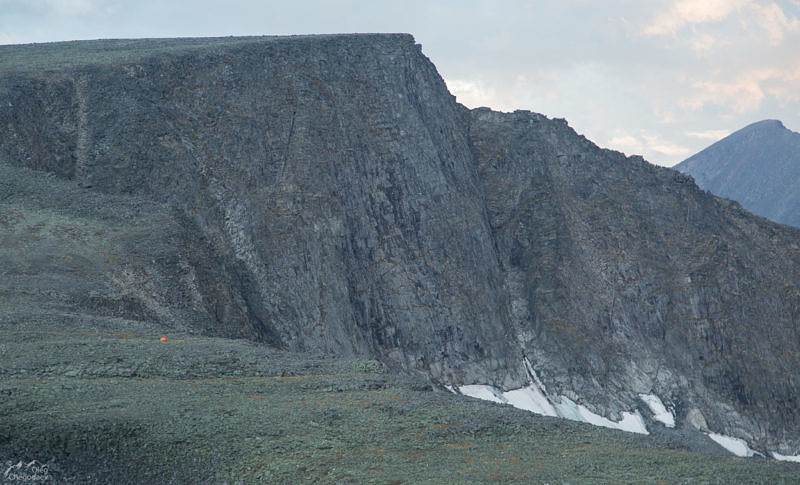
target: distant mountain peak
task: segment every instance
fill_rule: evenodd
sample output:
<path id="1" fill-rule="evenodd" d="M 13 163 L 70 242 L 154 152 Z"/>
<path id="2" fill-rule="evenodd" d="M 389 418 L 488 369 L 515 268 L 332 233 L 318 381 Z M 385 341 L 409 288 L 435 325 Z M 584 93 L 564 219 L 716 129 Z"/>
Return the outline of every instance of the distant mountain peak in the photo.
<path id="1" fill-rule="evenodd" d="M 800 134 L 787 129 L 780 120 L 768 119 L 750 124 L 717 142 L 675 166 L 677 170 L 692 176 L 700 187 L 720 196 L 738 201 L 749 211 L 781 223 L 800 226 L 800 191 L 796 190 L 800 182 Z"/>
<path id="2" fill-rule="evenodd" d="M 788 131 L 782 121 L 775 119 L 765 119 L 748 125 L 732 134 L 754 132 L 771 132 Z"/>
<path id="3" fill-rule="evenodd" d="M 760 127 L 767 128 L 785 128 L 783 124 L 780 120 L 774 119 L 765 119 L 751 124 L 745 127 L 744 129 Z"/>

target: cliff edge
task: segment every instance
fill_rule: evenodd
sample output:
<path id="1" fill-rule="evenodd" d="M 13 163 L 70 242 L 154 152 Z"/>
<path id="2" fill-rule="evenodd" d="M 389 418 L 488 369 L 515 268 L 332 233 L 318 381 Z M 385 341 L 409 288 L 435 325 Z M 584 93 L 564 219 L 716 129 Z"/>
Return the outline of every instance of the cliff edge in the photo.
<path id="1" fill-rule="evenodd" d="M 799 367 L 800 231 L 770 223 L 698 189 L 690 177 L 597 147 L 560 121 L 529 112 L 501 113 L 460 107 L 411 35 L 391 34 L 87 42 L 0 48 L 0 163 L 49 172 L 88 192 L 146 200 L 167 213 L 169 238 L 161 258 L 139 256 L 128 260 L 105 259 L 91 301 L 80 299 L 80 289 L 64 287 L 48 294 L 81 301 L 85 312 L 104 313 L 124 296 L 131 309 L 155 322 L 192 326 L 212 335 L 250 338 L 278 348 L 301 352 L 378 357 L 391 366 L 421 373 L 447 386 L 485 385 L 502 392 L 537 383 L 553 404 L 576 403 L 615 422 L 633 411 L 658 430 L 641 395 L 657 395 L 674 414 L 679 429 L 732 435 L 763 451 L 799 455 L 798 382 L 792 373 Z"/>

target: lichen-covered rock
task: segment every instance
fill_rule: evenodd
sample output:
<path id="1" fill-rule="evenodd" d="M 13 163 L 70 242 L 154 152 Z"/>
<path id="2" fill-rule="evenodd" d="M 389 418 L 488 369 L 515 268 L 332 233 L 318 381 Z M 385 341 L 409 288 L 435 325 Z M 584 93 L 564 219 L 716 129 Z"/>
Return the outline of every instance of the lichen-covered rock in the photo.
<path id="1" fill-rule="evenodd" d="M 800 275 L 799 231 L 770 223 L 696 188 L 690 177 L 597 147 L 560 121 L 529 112 L 498 113 L 485 109 L 469 111 L 455 102 L 431 63 L 407 34 L 156 41 L 104 41 L 0 48 L 0 162 L 55 173 L 87 193 L 131 199 L 147 216 L 148 235 L 115 237 L 127 261 L 85 257 L 95 293 L 81 308 L 171 323 L 193 326 L 215 335 L 243 336 L 295 351 L 377 357 L 389 365 L 419 371 L 445 384 L 490 384 L 507 390 L 527 385 L 526 356 L 551 394 L 566 396 L 611 419 L 642 405 L 639 394 L 655 394 L 676 412 L 679 427 L 695 429 L 701 415 L 709 430 L 747 439 L 752 446 L 798 454 L 798 402 Z M 14 183 L 2 187 L 13 195 Z"/>
<path id="2" fill-rule="evenodd" d="M 209 247 L 192 253 L 182 265 L 198 275 L 196 284 L 209 313 L 226 322 L 228 314 L 247 314 L 256 334 L 283 348 L 315 352 L 380 355 L 444 381 L 469 382 L 488 378 L 505 387 L 524 383 L 523 361 L 512 334 L 496 254 L 469 145 L 464 109 L 455 103 L 435 69 L 409 35 L 256 38 L 228 46 L 197 49 L 174 42 L 176 50 L 122 64 L 108 61 L 66 67 L 56 72 L 11 72 L 2 82 L 8 89 L 0 118 L 2 151 L 8 161 L 54 172 L 93 190 L 150 197 L 179 207 L 185 216 L 184 228 Z M 225 260 L 225 279 L 209 276 L 205 260 L 209 254 Z"/>
<path id="3" fill-rule="evenodd" d="M 800 340 L 798 336 L 800 261 L 800 231 L 753 216 L 736 205 L 699 190 L 688 176 L 601 148 L 575 133 L 563 122 L 525 111 L 506 114 L 480 109 L 472 111 L 471 137 L 512 308 L 512 322 L 521 345 L 545 385 L 555 392 L 574 391 L 603 415 L 612 415 L 634 407 L 639 393 L 654 393 L 673 404 L 680 422 L 694 422 L 690 410 L 700 408 L 711 429 L 774 447 L 797 442 L 791 431 L 800 428 L 799 383 L 794 375 L 800 367 Z"/>

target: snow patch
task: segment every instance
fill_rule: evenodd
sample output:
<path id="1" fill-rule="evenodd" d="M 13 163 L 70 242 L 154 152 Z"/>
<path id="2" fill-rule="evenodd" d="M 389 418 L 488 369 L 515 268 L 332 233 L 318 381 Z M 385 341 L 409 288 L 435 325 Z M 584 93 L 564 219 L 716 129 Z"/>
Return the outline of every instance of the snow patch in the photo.
<path id="1" fill-rule="evenodd" d="M 623 412 L 621 421 L 615 422 L 604 417 L 592 412 L 584 406 L 577 404 L 568 398 L 560 395 L 559 402 L 555 405 L 559 413 L 564 418 L 587 423 L 599 426 L 640 434 L 649 434 L 642 418 L 638 411 L 631 413 Z"/>
<path id="2" fill-rule="evenodd" d="M 488 385 L 465 385 L 458 388 L 461 393 L 468 396 L 503 404 L 509 404 L 517 408 L 525 410 L 541 415 L 558 417 L 624 431 L 642 434 L 649 434 L 642 418 L 638 411 L 631 413 L 623 412 L 621 421 L 615 422 L 592 412 L 587 408 L 572 401 L 561 395 L 555 404 L 550 401 L 536 384 L 532 383 L 527 387 L 503 392 L 498 389 Z"/>
<path id="3" fill-rule="evenodd" d="M 555 404 L 559 416 L 566 419 L 582 422 L 588 422 L 581 414 L 576 403 L 562 395 Z"/>
<path id="4" fill-rule="evenodd" d="M 529 411 L 540 415 L 558 417 L 556 410 L 541 390 L 536 384 L 530 384 L 529 386 L 522 388 L 505 392 L 502 395 L 508 403 L 517 408 Z"/>
<path id="5" fill-rule="evenodd" d="M 782 461 L 788 461 L 800 463 L 800 455 L 783 455 L 776 452 L 772 452 L 771 454 L 774 459 Z"/>
<path id="6" fill-rule="evenodd" d="M 459 387 L 459 391 L 463 394 L 472 397 L 484 400 L 487 400 L 498 403 L 507 403 L 507 401 L 502 398 L 502 393 L 492 386 L 486 385 L 466 385 Z"/>
<path id="7" fill-rule="evenodd" d="M 667 409 L 659 397 L 653 394 L 639 394 L 640 399 L 645 402 L 653 413 L 653 418 L 663 423 L 666 427 L 673 428 L 675 427 L 675 418 L 674 413 Z"/>
<path id="8" fill-rule="evenodd" d="M 504 392 L 492 386 L 486 385 L 468 385 L 457 387 L 461 393 L 468 396 L 500 403 L 509 404 L 517 408 L 532 412 L 540 415 L 558 417 L 624 431 L 642 434 L 649 434 L 642 418 L 638 411 L 631 413 L 623 412 L 621 421 L 615 422 L 592 412 L 587 408 L 574 402 L 565 396 L 560 396 L 556 399 L 549 398 L 546 389 L 536 374 L 529 360 L 525 357 L 524 362 L 530 378 L 529 386 Z M 659 403 L 663 407 L 660 400 L 656 397 Z"/>
<path id="9" fill-rule="evenodd" d="M 714 433 L 706 433 L 711 439 L 730 452 L 739 457 L 751 457 L 759 453 L 749 448 L 748 444 L 745 440 Z"/>

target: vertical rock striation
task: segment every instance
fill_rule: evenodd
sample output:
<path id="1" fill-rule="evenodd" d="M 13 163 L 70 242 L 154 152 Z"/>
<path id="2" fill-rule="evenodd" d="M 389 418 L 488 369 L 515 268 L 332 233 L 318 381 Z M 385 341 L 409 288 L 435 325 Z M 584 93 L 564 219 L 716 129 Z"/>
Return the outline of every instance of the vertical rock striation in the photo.
<path id="1" fill-rule="evenodd" d="M 468 142 L 463 109 L 455 103 L 435 69 L 409 35 L 371 35 L 255 39 L 230 47 L 183 51 L 140 59 L 133 63 L 70 68 L 56 74 L 16 73 L 10 99 L 15 109 L 5 111 L 3 145 L 8 160 L 57 173 L 104 192 L 141 195 L 179 206 L 188 218 L 187 231 L 199 231 L 227 262 L 228 272 L 237 283 L 224 292 L 242 295 L 246 314 L 281 347 L 304 351 L 383 355 L 409 368 L 424 370 L 437 379 L 462 382 L 490 377 L 498 386 L 521 384 L 524 374 L 521 355 L 514 344 L 496 254 Z M 209 300 L 217 297 L 217 282 L 208 281 L 202 290 Z"/>
<path id="2" fill-rule="evenodd" d="M 679 420 L 690 426 L 691 417 L 701 413 L 708 428 L 774 447 L 797 442 L 789 430 L 800 426 L 796 396 L 800 390 L 794 373 L 800 366 L 800 337 L 798 333 L 800 264 L 799 231 L 752 216 L 735 203 L 719 199 L 699 189 L 688 176 L 612 151 L 602 150 L 570 129 L 563 120 L 549 120 L 541 115 L 520 111 L 508 114 L 479 109 L 472 112 L 470 133 L 512 307 L 512 323 L 524 351 L 548 389 L 571 398 L 573 391 L 596 412 L 619 419 L 621 411 L 635 407 L 639 394 L 656 394 L 675 407 Z"/>
<path id="3" fill-rule="evenodd" d="M 155 201 L 171 211 L 168 257 L 110 269 L 109 285 L 135 299 L 153 275 L 161 275 L 147 302 L 159 319 L 199 326 L 210 333 L 251 338 L 296 351 L 373 356 L 452 385 L 487 384 L 507 390 L 525 386 L 531 378 L 522 362 L 527 358 L 547 389 L 614 420 L 643 404 L 639 395 L 656 395 L 676 411 L 679 428 L 702 428 L 747 439 L 750 443 L 789 454 L 798 454 L 798 322 L 800 303 L 800 231 L 771 224 L 701 190 L 685 175 L 599 148 L 570 129 L 565 122 L 529 112 L 501 113 L 459 106 L 411 36 L 398 34 L 260 38 L 112 41 L 0 48 L 0 162 L 54 173 L 92 191 Z M 190 312 L 175 295 L 187 295 L 193 306 Z"/>

